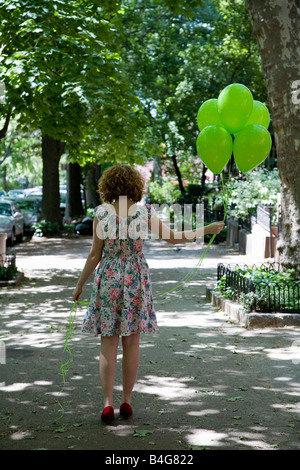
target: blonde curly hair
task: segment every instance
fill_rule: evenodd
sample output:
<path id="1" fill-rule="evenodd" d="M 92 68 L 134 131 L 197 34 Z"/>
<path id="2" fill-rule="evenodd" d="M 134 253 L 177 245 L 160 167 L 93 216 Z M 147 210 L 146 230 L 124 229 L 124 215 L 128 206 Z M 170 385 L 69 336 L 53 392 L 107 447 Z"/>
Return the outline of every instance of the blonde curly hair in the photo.
<path id="1" fill-rule="evenodd" d="M 142 198 L 145 191 L 145 180 L 138 170 L 129 165 L 123 164 L 118 164 L 105 170 L 98 182 L 98 192 L 104 203 L 112 203 L 120 196 L 126 196 L 134 202 L 139 202 Z"/>

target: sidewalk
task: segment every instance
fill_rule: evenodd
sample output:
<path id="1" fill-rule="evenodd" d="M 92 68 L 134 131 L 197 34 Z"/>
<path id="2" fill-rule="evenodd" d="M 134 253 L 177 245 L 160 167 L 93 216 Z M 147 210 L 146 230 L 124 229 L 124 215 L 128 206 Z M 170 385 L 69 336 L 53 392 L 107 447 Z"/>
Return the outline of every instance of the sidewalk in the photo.
<path id="1" fill-rule="evenodd" d="M 291 327 L 272 329 L 246 329 L 233 322 L 228 316 L 205 303 L 206 287 L 216 283 L 216 267 L 218 262 L 254 263 L 245 257 L 216 244 L 211 247 L 195 277 L 188 283 L 183 291 L 177 290 L 155 300 L 159 329 L 155 334 L 141 336 L 141 355 L 139 372 L 132 403 L 134 414 L 128 422 L 117 417 L 121 394 L 121 348 L 118 360 L 115 398 L 116 420 L 111 426 L 101 424 L 102 399 L 98 373 L 99 338 L 81 334 L 80 329 L 84 309 L 80 308 L 77 313 L 71 348 L 74 357 L 64 386 L 59 366 L 69 358 L 63 351 L 69 315 L 72 306 L 71 295 L 92 242 L 88 236 L 73 240 L 38 239 L 16 246 L 17 266 L 25 272 L 25 279 L 20 287 L 5 287 L 0 290 L 0 338 L 6 349 L 6 364 L 0 364 L 0 450 L 38 449 L 61 450 L 170 450 L 182 451 L 194 449 L 237 450 L 300 450 L 299 402 L 300 384 L 300 345 L 299 328 Z M 188 244 L 175 251 L 173 246 L 160 241 L 146 241 L 145 255 L 151 268 L 154 296 L 177 285 L 197 262 L 201 253 L 195 244 Z M 82 300 L 89 300 L 91 282 L 86 286 Z M 61 414 L 58 398 L 64 409 Z"/>

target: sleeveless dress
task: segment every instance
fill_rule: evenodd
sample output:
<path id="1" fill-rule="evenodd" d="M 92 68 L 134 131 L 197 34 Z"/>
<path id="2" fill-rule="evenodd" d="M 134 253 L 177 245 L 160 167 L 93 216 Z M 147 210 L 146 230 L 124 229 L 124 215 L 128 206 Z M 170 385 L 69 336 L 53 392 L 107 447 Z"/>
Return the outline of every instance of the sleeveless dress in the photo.
<path id="1" fill-rule="evenodd" d="M 82 332 L 90 332 L 96 335 L 111 336 L 116 334 L 124 336 L 139 332 L 152 332 L 157 330 L 157 322 L 153 304 L 150 274 L 150 269 L 144 256 L 143 249 L 144 239 L 148 236 L 150 219 L 156 213 L 152 205 L 135 205 L 137 212 L 123 219 L 117 215 L 110 204 L 103 204 L 95 208 L 95 215 L 98 219 L 101 230 L 101 235 L 104 239 L 102 258 L 96 270 L 94 280 L 90 302 L 82 324 Z"/>

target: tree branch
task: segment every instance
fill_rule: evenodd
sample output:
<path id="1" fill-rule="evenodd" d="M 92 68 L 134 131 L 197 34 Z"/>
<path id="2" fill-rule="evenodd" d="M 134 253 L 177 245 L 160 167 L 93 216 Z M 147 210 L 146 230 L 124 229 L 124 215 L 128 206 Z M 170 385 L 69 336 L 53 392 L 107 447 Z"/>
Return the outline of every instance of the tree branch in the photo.
<path id="1" fill-rule="evenodd" d="M 173 153 L 172 158 L 173 164 L 175 169 L 176 177 L 177 175 L 180 190 L 183 196 L 185 192 L 185 189 L 182 182 L 182 178 L 181 176 L 180 169 L 179 169 L 176 157 L 175 153 L 174 155 Z"/>
<path id="2" fill-rule="evenodd" d="M 0 131 L 0 139 L 1 139 L 5 138 L 8 128 L 10 120 L 12 113 L 11 108 L 8 112 L 7 117 L 6 115 L 5 123 L 3 127 Z"/>

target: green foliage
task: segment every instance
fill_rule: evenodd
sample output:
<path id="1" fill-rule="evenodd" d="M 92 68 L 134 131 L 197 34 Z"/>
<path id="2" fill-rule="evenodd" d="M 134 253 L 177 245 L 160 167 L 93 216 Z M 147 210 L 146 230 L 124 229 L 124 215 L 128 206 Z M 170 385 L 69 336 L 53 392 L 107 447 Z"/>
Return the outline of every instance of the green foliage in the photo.
<path id="1" fill-rule="evenodd" d="M 253 292 L 246 293 L 248 294 L 241 293 L 239 297 L 239 301 L 246 312 L 250 313 L 252 311 L 256 309 L 263 310 L 267 309 L 268 305 L 268 294 L 267 292 L 263 292 L 259 294 L 257 294 Z"/>
<path id="2" fill-rule="evenodd" d="M 11 120 L 9 128 L 5 138 L 0 140 L 0 179 L 3 167 L 5 167 L 5 177 L 7 190 L 19 188 L 23 188 L 25 182 L 32 186 L 41 185 L 42 163 L 40 156 L 41 148 L 41 137 L 39 131 L 33 132 L 24 132 L 20 126 L 17 119 Z M 0 128 L 4 124 L 1 123 Z"/>
<path id="3" fill-rule="evenodd" d="M 259 267 L 236 268 L 234 271 L 243 277 L 255 283 L 262 283 L 270 284 L 276 282 L 285 282 L 295 280 L 295 269 L 289 269 L 285 271 L 280 272 L 274 269 L 270 269 L 269 267 L 262 266 Z M 226 276 L 224 275 L 217 283 L 217 287 L 221 292 L 225 292 L 226 288 Z"/>
<path id="4" fill-rule="evenodd" d="M 280 183 L 277 168 L 270 170 L 260 168 L 246 173 L 245 179 L 234 179 L 232 182 L 232 189 L 229 202 L 228 215 L 237 219 L 244 219 L 249 214 L 255 214 L 258 204 L 274 206 L 273 220 L 272 223 L 276 224 L 277 210 L 277 197 L 280 190 Z"/>
<path id="5" fill-rule="evenodd" d="M 250 89 L 257 100 L 263 101 L 267 101 L 267 91 L 263 73 L 261 59 L 257 43 L 254 37 L 250 20 L 245 4 L 244 0 L 211 0 L 218 12 L 218 16 L 210 32 L 209 39 L 203 49 L 203 57 L 204 61 L 202 66 L 207 72 L 211 87 L 210 90 L 214 88 L 219 91 L 227 85 L 236 82 L 242 83 Z M 214 96 L 208 96 L 204 100 Z"/>
<path id="6" fill-rule="evenodd" d="M 94 217 L 95 209 L 94 207 L 88 207 L 86 211 L 86 216 L 89 217 L 93 218 Z"/>
<path id="7" fill-rule="evenodd" d="M 180 167 L 180 170 L 185 187 L 186 193 L 190 192 L 189 186 L 198 187 L 199 189 L 200 182 L 202 175 L 202 170 L 203 166 L 201 161 L 199 157 L 195 157 L 193 153 L 182 151 L 178 151 L 176 155 L 177 160 Z M 174 166 L 171 155 L 164 154 L 161 159 L 161 167 L 164 174 L 168 179 L 175 180 L 175 175 Z M 185 194 L 188 196 L 190 194 Z"/>
<path id="8" fill-rule="evenodd" d="M 208 1 L 203 2 L 203 7 L 198 7 L 201 2 L 180 2 L 144 0 L 142 9 L 139 2 L 135 0 L 125 0 L 122 22 L 127 34 L 125 41 L 126 67 L 132 79 L 132 83 L 144 104 L 145 112 L 148 117 L 150 130 L 148 129 L 152 141 L 160 150 L 160 154 L 165 153 L 169 155 L 183 151 L 182 160 L 190 153 L 195 154 L 195 148 L 193 128 L 198 105 L 197 101 L 201 99 L 195 88 L 199 82 L 199 76 L 195 75 L 193 63 L 194 57 L 188 57 L 187 52 L 192 43 L 197 49 L 197 55 L 201 57 L 201 47 L 205 42 L 209 27 L 209 23 L 215 18 L 215 10 Z M 174 14 L 174 10 L 165 7 L 165 3 L 174 7 L 178 11 L 177 6 L 181 3 L 183 8 L 189 8 L 191 15 Z"/>
<path id="9" fill-rule="evenodd" d="M 246 294 L 242 293 L 239 297 L 239 301 L 243 307 L 247 312 L 255 311 L 255 310 L 259 311 L 278 310 L 279 308 L 285 311 L 294 310 L 295 308 L 295 298 L 288 295 L 288 290 L 287 286 L 282 286 L 283 288 L 280 292 L 277 285 L 275 289 L 275 284 L 274 283 L 269 286 L 263 286 L 256 292 L 250 292 Z"/>
<path id="10" fill-rule="evenodd" d="M 11 106 L 20 115 L 22 123 L 30 128 L 45 130 L 49 136 L 68 142 L 69 157 L 82 165 L 89 161 L 100 163 L 109 160 L 115 162 L 123 160 L 143 162 L 144 158 L 163 151 L 159 144 L 167 143 L 166 153 L 185 151 L 179 156 L 183 163 L 189 154 L 195 154 L 196 113 L 202 101 L 214 95 L 232 80 L 242 80 L 255 91 L 263 81 L 258 53 L 243 1 L 183 0 L 144 0 L 142 6 L 139 0 L 109 1 L 83 1 L 39 0 L 35 2 L 24 0 L 9 0 L 0 4 L 0 39 L 3 47 L 0 76 L 5 82 L 7 93 L 7 104 L 1 107 L 4 116 Z"/>
<path id="11" fill-rule="evenodd" d="M 64 231 L 71 233 L 75 233 L 75 225 L 71 224 L 64 224 L 63 227 Z"/>
<path id="12" fill-rule="evenodd" d="M 238 268 L 234 271 L 252 282 L 255 288 L 255 292 L 239 293 L 232 287 L 226 285 L 226 276 L 224 275 L 217 283 L 217 289 L 226 299 L 237 299 L 246 311 L 250 312 L 254 310 L 265 311 L 269 308 L 272 310 L 275 306 L 286 309 L 291 309 L 295 308 L 294 297 L 291 295 L 287 295 L 289 283 L 296 281 L 295 273 L 295 269 L 289 269 L 285 271 L 278 271 L 265 266 L 260 267 Z"/>
<path id="13" fill-rule="evenodd" d="M 276 271 L 278 270 L 268 268 L 268 267 L 263 266 L 261 267 L 255 267 L 249 268 L 243 269 L 245 268 L 240 268 L 236 269 L 236 273 L 237 272 L 244 277 L 256 283 L 264 282 L 270 284 L 274 282 L 284 282 L 288 281 L 295 280 L 295 269 L 289 269 L 285 271 Z"/>
<path id="14" fill-rule="evenodd" d="M 58 223 L 56 222 L 48 222 L 44 220 L 32 224 L 32 228 L 34 231 L 34 235 L 39 237 L 52 235 L 55 234 L 60 233 L 61 229 Z M 63 230 L 69 233 L 74 233 L 75 231 L 75 226 L 72 224 L 64 224 L 63 226 Z"/>
<path id="15" fill-rule="evenodd" d="M 46 236 L 52 234 L 58 233 L 60 231 L 60 227 L 58 223 L 56 222 L 48 222 L 44 220 L 32 224 L 32 228 L 34 231 L 34 235 L 38 236 L 39 237 Z"/>
<path id="16" fill-rule="evenodd" d="M 2 4 L 0 12 L 2 20 L 0 31 L 1 41 L 5 46 L 3 53 L 4 78 L 8 96 L 8 103 L 15 106 L 20 113 L 24 122 L 35 128 L 47 129 L 47 134 L 59 140 L 69 140 L 77 137 L 81 127 L 79 121 L 91 94 L 97 92 L 97 84 L 101 78 L 96 70 L 108 59 L 109 51 L 101 42 L 105 34 L 109 34 L 109 29 L 98 13 L 98 8 L 104 12 L 96 2 L 68 2 L 40 0 L 34 3 L 23 0 L 11 0 Z M 106 73 L 112 78 L 106 65 Z"/>
<path id="17" fill-rule="evenodd" d="M 177 200 L 181 193 L 178 187 L 173 183 L 169 181 L 166 181 L 160 185 L 158 182 L 155 181 L 148 184 L 148 193 L 151 199 L 151 203 L 164 204 L 164 203 L 171 204 Z"/>
<path id="18" fill-rule="evenodd" d="M 203 0 L 163 0 L 163 2 L 160 0 L 155 0 L 156 3 L 163 4 L 167 5 L 171 12 L 172 12 L 178 15 L 183 15 L 187 17 L 190 17 L 194 15 L 194 11 L 195 7 L 204 5 L 203 4 Z"/>
<path id="19" fill-rule="evenodd" d="M 0 80 L 4 80 L 7 91 L 6 104 L 0 104 L 0 111 L 4 117 L 10 108 L 19 117 L 22 129 L 29 131 L 39 129 L 56 139 L 68 142 L 65 147 L 70 161 L 76 161 L 82 166 L 89 162 L 100 164 L 107 161 L 114 162 L 142 163 L 153 155 L 176 154 L 181 173 L 191 182 L 198 184 L 203 163 L 195 159 L 195 141 L 198 130 L 196 120 L 197 110 L 203 101 L 218 94 L 223 87 L 232 81 L 242 81 L 251 89 L 257 99 L 265 100 L 266 96 L 259 55 L 243 0 L 156 0 L 92 1 L 38 0 L 31 2 L 24 0 L 8 0 L 0 3 L 0 42 L 4 45 L 0 64 Z"/>
<path id="20" fill-rule="evenodd" d="M 146 140 L 150 140 L 158 155 L 163 156 L 170 160 L 170 173 L 175 176 L 170 157 L 176 155 L 182 176 L 195 184 L 200 182 L 203 165 L 200 161 L 196 163 L 196 138 L 198 131 L 196 116 L 200 105 L 206 100 L 217 96 L 225 86 L 234 81 L 240 81 L 251 89 L 256 99 L 266 100 L 267 94 L 261 64 L 259 51 L 252 33 L 252 29 L 243 0 L 220 1 L 204 0 L 201 7 L 198 2 L 182 2 L 183 6 L 189 5 L 191 15 L 177 14 L 164 6 L 173 3 L 175 7 L 178 2 L 165 2 L 152 0 L 143 0 L 143 8 L 138 0 L 124 0 L 123 28 L 127 33 L 124 44 L 124 52 L 126 59 L 126 69 L 132 78 L 132 85 L 141 99 L 148 119 L 147 135 Z"/>
<path id="21" fill-rule="evenodd" d="M 227 294 L 226 298 L 234 298 L 234 293 L 231 287 L 226 286 L 226 276 L 222 276 L 220 280 L 217 281 L 217 288 L 220 292 L 222 294 L 225 296 L 225 294 Z"/>
<path id="22" fill-rule="evenodd" d="M 153 142 L 141 139 L 141 131 L 147 132 L 143 106 L 132 84 L 133 75 L 129 75 L 126 67 L 127 53 L 132 51 L 125 52 L 128 31 L 121 22 L 127 6 L 116 0 L 101 0 L 83 1 L 39 0 L 35 2 L 24 0 L 9 0 L 0 4 L 1 25 L 0 30 L 0 40 L 3 45 L 0 78 L 5 82 L 7 93 L 6 105 L 2 107 L 3 116 L 10 109 L 19 114 L 22 124 L 32 129 L 42 129 L 42 132 L 58 140 L 68 142 L 70 159 L 83 165 L 87 161 L 102 163 L 109 160 L 116 163 L 122 161 L 143 163 L 145 154 L 149 155 L 154 148 Z M 165 9 L 171 15 L 190 15 L 193 8 L 203 3 L 199 0 L 166 0 L 154 4 L 158 10 Z M 139 1 L 135 5 L 140 8 Z M 134 3 L 128 2 L 130 7 Z"/>
<path id="23" fill-rule="evenodd" d="M 1 108 L 4 116 L 10 108 L 19 116 L 21 124 L 29 129 L 41 129 L 43 133 L 58 140 L 66 142 L 70 157 L 77 160 L 82 164 L 89 160 L 99 163 L 109 159 L 139 158 L 136 146 L 142 120 L 140 116 L 140 102 L 131 88 L 129 77 L 124 73 L 118 40 L 120 40 L 120 20 L 122 13 L 119 1 L 78 1 L 68 2 L 59 0 L 30 2 L 23 0 L 10 0 L 0 4 L 1 21 L 0 30 L 0 40 L 3 45 L 0 78 L 5 82 L 7 93 L 6 105 Z"/>
<path id="24" fill-rule="evenodd" d="M 7 281 L 12 279 L 16 276 L 17 272 L 17 268 L 15 267 L 10 267 L 0 266 L 0 280 L 3 281 Z"/>

